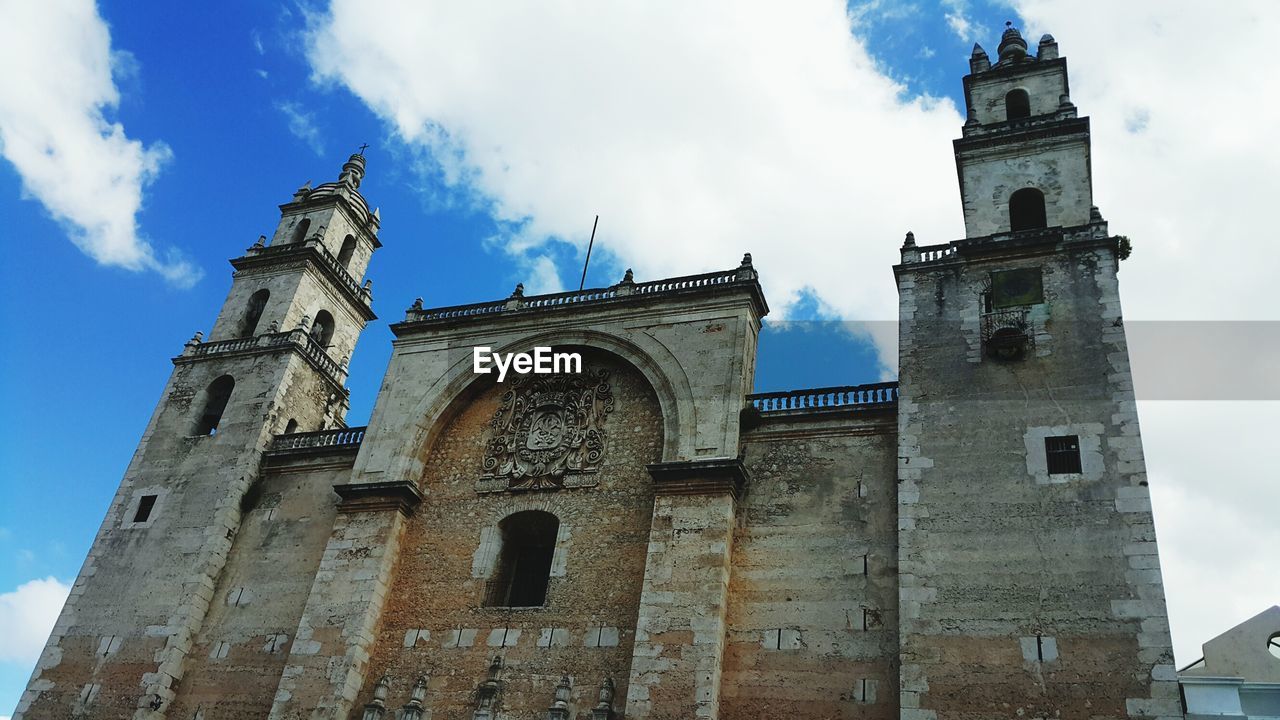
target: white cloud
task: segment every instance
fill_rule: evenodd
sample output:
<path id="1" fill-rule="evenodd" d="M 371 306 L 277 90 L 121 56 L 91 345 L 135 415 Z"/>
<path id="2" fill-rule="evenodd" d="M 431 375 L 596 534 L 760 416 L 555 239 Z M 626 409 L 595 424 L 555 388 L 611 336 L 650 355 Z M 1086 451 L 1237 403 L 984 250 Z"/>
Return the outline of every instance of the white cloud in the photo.
<path id="1" fill-rule="evenodd" d="M 443 177 L 489 201 L 494 216 L 511 225 L 506 247 L 534 267 L 541 243 L 567 241 L 586 249 L 585 218 L 599 211 L 606 242 L 597 244 L 642 279 L 733 266 L 744 249 L 753 252 L 772 305 L 781 315 L 807 291 L 831 314 L 857 319 L 894 319 L 896 298 L 889 269 L 904 231 L 912 228 L 922 245 L 962 236 L 951 139 L 959 135 L 961 115 L 950 103 L 902 97 L 902 89 L 880 73 L 839 2 L 737 3 L 733 12 L 686 3 L 627 5 L 554 3 L 492 12 L 482 5 L 336 1 L 310 30 L 310 58 L 319 77 L 351 88 L 409 142 L 431 150 Z M 1280 32 L 1280 14 L 1265 0 L 1212 5 L 1199 3 L 1019 0 L 1032 45 L 1043 30 L 1054 33 L 1071 65 L 1072 100 L 1093 122 L 1094 197 L 1115 232 L 1132 236 L 1136 250 L 1121 274 L 1128 319 L 1275 319 L 1274 282 L 1279 264 L 1268 212 L 1280 172 L 1280 145 L 1271 140 L 1279 108 L 1269 47 Z M 1197 412 L 1225 419 L 1253 418 L 1255 432 L 1278 426 L 1276 404 L 1144 403 L 1142 412 L 1179 660 L 1189 662 L 1201 641 L 1276 601 L 1275 579 L 1261 582 L 1247 546 L 1276 542 L 1258 508 L 1275 508 L 1274 491 L 1258 485 L 1267 438 L 1244 432 L 1239 422 L 1203 422 Z M 974 29 L 960 1 L 944 5 L 951 31 L 996 45 L 1002 27 Z M 891 365 L 895 335 L 870 330 Z M 956 84 L 968 67 L 954 66 Z"/>
<path id="2" fill-rule="evenodd" d="M 306 143 L 311 150 L 318 155 L 323 156 L 325 151 L 322 135 L 315 121 L 314 115 L 303 108 L 298 102 L 277 102 L 276 107 L 286 118 L 290 132 L 296 137 Z"/>
<path id="3" fill-rule="evenodd" d="M 35 3 L 18 0 L 0 0 L 0 66 L 5 68 L 4 92 L 0 92 L 0 150 L 22 176 L 24 191 L 40 201 L 52 216 L 66 226 L 74 243 L 98 262 L 134 270 L 155 270 L 177 286 L 189 286 L 199 278 L 199 271 L 170 251 L 164 259 L 138 232 L 137 215 L 142 205 L 142 191 L 172 154 L 160 141 L 148 146 L 127 137 L 121 124 L 107 121 L 103 112 L 116 106 L 120 98 L 112 76 L 130 72 L 134 64 L 131 55 L 111 51 L 109 30 L 91 0 L 51 0 Z"/>
<path id="4" fill-rule="evenodd" d="M 430 149 L 444 177 L 487 198 L 493 214 L 510 228 L 507 249 L 539 256 L 541 243 L 567 240 L 584 252 L 593 214 L 600 214 L 599 261 L 635 268 L 637 280 L 735 267 L 744 251 L 752 251 L 776 314 L 782 315 L 806 287 L 817 288 L 823 309 L 846 316 L 891 319 L 897 314 L 890 270 L 905 231 L 912 228 L 923 242 L 942 242 L 961 229 L 951 144 L 963 119 L 950 102 L 903 98 L 902 87 L 880 74 L 864 46 L 850 32 L 850 18 L 841 2 L 735 4 L 733 13 L 716 6 L 675 2 L 637 5 L 559 3 L 507 7 L 499 14 L 481 5 L 337 0 L 311 30 L 310 59 L 319 77 L 347 85 L 409 141 Z"/>
<path id="5" fill-rule="evenodd" d="M 962 41 L 968 42 L 978 39 L 973 25 L 967 16 L 968 4 L 965 0 L 943 0 L 942 5 L 946 8 L 945 19 L 952 32 Z"/>
<path id="6" fill-rule="evenodd" d="M 0 646 L 0 662 L 13 662 L 29 667 L 34 665 L 47 640 L 70 590 L 69 586 L 52 577 L 27 581 L 13 591 L 0 594 L 0 634 L 5 640 Z"/>
<path id="7" fill-rule="evenodd" d="M 1072 100 L 1092 120 L 1094 196 L 1113 232 L 1132 237 L 1135 255 L 1122 266 L 1121 283 L 1127 319 L 1280 319 L 1274 293 L 1280 267 L 1269 209 L 1280 186 L 1280 145 L 1273 141 L 1275 118 L 1280 110 L 1270 46 L 1280 29 L 1280 8 L 1263 0 L 1206 5 L 1193 3 L 1020 0 L 1014 4 L 1029 26 L 1028 39 L 1032 46 L 1042 32 L 1053 33 L 1070 65 Z M 1280 600 L 1280 579 L 1266 550 L 1280 546 L 1273 513 L 1280 500 L 1268 463 L 1274 428 L 1280 427 L 1280 402 L 1146 402 L 1141 406 L 1145 451 L 1153 492 L 1175 648 L 1180 665 L 1197 659 L 1203 642 Z M 1169 374 L 1161 365 L 1179 364 L 1179 354 L 1137 353 L 1133 359 L 1137 381 Z M 1237 361 L 1247 368 L 1253 359 L 1247 348 Z M 1198 333 L 1189 327 L 1185 342 L 1194 344 Z M 1197 382 L 1194 372 L 1184 372 L 1184 382 Z"/>

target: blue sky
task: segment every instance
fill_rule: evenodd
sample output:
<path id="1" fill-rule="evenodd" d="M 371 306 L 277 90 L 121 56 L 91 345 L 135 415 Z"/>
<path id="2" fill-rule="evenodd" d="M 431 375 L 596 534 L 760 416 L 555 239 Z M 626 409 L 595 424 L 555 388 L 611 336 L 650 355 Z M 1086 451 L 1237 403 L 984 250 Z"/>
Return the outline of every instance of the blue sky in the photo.
<path id="1" fill-rule="evenodd" d="M 535 85 L 547 105 L 571 103 L 568 115 L 547 111 L 540 100 L 484 80 L 538 60 L 527 55 L 493 67 L 444 44 L 418 74 L 398 78 L 373 65 L 367 43 L 385 42 L 394 59 L 394 22 L 325 4 L 100 2 L 96 10 L 109 28 L 116 103 L 96 106 L 157 164 L 141 183 L 134 241 L 155 248 L 151 269 L 130 269 L 96 259 L 72 241 L 85 231 L 51 210 L 10 156 L 0 164 L 0 223 L 9 257 L 0 267 L 3 299 L 0 434 L 0 596 L 38 578 L 72 581 L 183 343 L 196 330 L 208 331 L 230 284 L 230 259 L 275 227 L 279 205 L 304 181 L 331 181 L 348 153 L 369 142 L 365 196 L 382 211 L 384 246 L 369 268 L 379 320 L 367 329 L 351 363 L 351 425 L 365 423 L 390 352 L 387 326 L 419 295 L 429 307 L 504 297 L 519 280 L 539 291 L 575 284 L 593 215 L 602 216 L 587 286 L 613 284 L 632 265 L 639 279 L 733 267 L 743 251 L 753 251 L 777 315 L 797 320 L 892 319 L 891 261 L 903 231 L 914 228 L 923 242 L 945 242 L 963 234 L 949 141 L 959 133 L 960 80 L 975 37 L 992 52 L 1005 19 L 1051 29 L 1073 63 L 1088 51 L 1072 81 L 1098 96 L 1082 113 L 1153 124 L 1152 133 L 1182 131 L 1160 112 L 1159 83 L 1150 79 L 1148 106 L 1116 93 L 1104 70 L 1117 43 L 1076 20 L 1072 37 L 1062 12 L 1039 2 L 1027 19 L 1005 3 L 949 1 L 854 3 L 849 17 L 818 8 L 828 55 L 800 56 L 806 27 L 736 45 L 709 23 L 693 48 L 722 54 L 735 68 L 716 82 L 711 60 L 690 71 L 712 79 L 687 102 L 733 106 L 735 81 L 769 87 L 775 101 L 741 114 L 742 136 L 727 124 L 702 143 L 776 171 L 786 142 L 831 141 L 807 163 L 778 172 L 789 180 L 725 198 L 708 195 L 686 205 L 633 180 L 657 159 L 647 150 L 683 136 L 676 106 L 649 117 L 656 103 L 643 76 L 630 96 L 585 74 L 581 83 Z M 888 372 L 875 345 L 854 339 L 836 324 L 806 324 L 803 330 L 765 332 L 756 389 L 771 390 L 877 381 Z M 1156 216 L 1141 197 L 1128 197 L 1125 171 L 1159 154 L 1136 135 L 1103 147 L 1109 124 L 1096 131 L 1103 211 L 1132 209 L 1127 219 Z M 1148 237 L 1173 238 L 1152 247 L 1134 286 L 1159 288 L 1171 274 L 1199 264 L 1194 232 L 1184 242 L 1159 224 L 1141 226 Z M 787 68 L 813 62 L 815 83 L 839 83 L 842 105 L 825 114 L 824 97 L 793 94 L 786 74 L 775 78 L 761 67 Z M 670 158 L 705 187 L 738 186 L 742 172 L 718 178 L 714 155 Z M 1132 42 L 1158 54 L 1179 28 L 1169 19 L 1137 18 Z M 31 668 L 27 662 L 0 657 L 0 713 L 13 706 Z M 1149 317 L 1203 315 L 1203 308 L 1126 289 Z M 625 60 L 587 48 L 546 72 L 566 74 Z M 685 57 L 682 27 L 667 50 L 644 43 L 657 72 Z M 505 29 L 477 23 L 476 54 L 502 54 Z M 545 35 L 548 49 L 557 46 L 555 18 L 529 25 L 512 44 Z M 778 197 L 778 212 L 737 222 L 736 215 L 761 196 Z M 804 209 L 817 200 L 845 208 L 826 219 Z M 877 186 L 912 186 L 894 202 L 879 199 Z M 760 153 L 741 138 L 767 134 L 778 139 Z M 1186 625 L 1189 648 L 1206 638 L 1206 627 Z M 727 33 L 750 34 L 756 26 L 729 17 Z M 1239 308 L 1225 305 L 1216 317 L 1240 317 Z M 850 258 L 836 269 L 820 258 Z M 686 136 L 699 138 L 701 117 Z"/>

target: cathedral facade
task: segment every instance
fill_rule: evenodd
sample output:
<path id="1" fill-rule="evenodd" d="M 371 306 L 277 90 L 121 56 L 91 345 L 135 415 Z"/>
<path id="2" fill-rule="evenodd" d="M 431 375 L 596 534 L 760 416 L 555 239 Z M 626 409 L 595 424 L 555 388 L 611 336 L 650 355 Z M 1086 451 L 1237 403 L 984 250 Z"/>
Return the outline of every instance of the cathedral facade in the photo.
<path id="1" fill-rule="evenodd" d="M 1089 123 L 1070 102 L 1066 63 L 1049 35 L 1034 50 L 1010 27 L 994 61 L 976 45 L 964 83 L 967 117 L 955 149 L 967 237 L 942 245 L 918 246 L 908 233 L 898 266 L 900 379 L 892 383 L 753 394 L 757 338 L 768 309 L 751 256 L 723 271 L 588 290 L 437 308 L 415 302 L 393 326 L 393 354 L 367 428 L 345 426 L 347 360 L 374 311 L 365 269 L 379 246 L 380 219 L 360 193 L 366 158 L 353 154 L 335 182 L 299 189 L 282 208 L 279 228 L 235 259 L 232 289 L 208 336 L 187 342 L 13 718 L 364 720 L 899 718 L 914 720 L 1166 718 L 1181 715 L 1116 274 L 1128 243 L 1112 234 L 1092 200 Z M 546 347 L 581 358 L 573 372 L 477 374 L 474 348 L 506 353 Z"/>

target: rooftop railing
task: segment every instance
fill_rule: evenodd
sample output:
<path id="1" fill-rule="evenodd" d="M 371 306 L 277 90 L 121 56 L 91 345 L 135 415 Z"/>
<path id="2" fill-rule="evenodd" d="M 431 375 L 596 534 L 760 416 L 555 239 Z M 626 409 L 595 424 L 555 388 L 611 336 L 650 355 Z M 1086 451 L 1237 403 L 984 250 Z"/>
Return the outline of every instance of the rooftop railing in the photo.
<path id="1" fill-rule="evenodd" d="M 738 269 L 638 283 L 627 280 L 611 287 L 531 296 L 525 296 L 518 292 L 505 300 L 463 305 L 424 309 L 417 304 L 406 311 L 405 323 L 466 317 L 516 311 L 528 308 L 545 308 L 607 301 L 626 296 L 653 295 L 727 285 L 740 281 L 756 280 L 756 274 L 746 259 Z"/>
<path id="2" fill-rule="evenodd" d="M 888 405 L 896 402 L 898 398 L 898 382 L 888 382 L 850 386 L 844 386 L 753 394 L 747 396 L 748 403 L 757 410 L 763 413 L 832 408 L 870 407 Z"/>

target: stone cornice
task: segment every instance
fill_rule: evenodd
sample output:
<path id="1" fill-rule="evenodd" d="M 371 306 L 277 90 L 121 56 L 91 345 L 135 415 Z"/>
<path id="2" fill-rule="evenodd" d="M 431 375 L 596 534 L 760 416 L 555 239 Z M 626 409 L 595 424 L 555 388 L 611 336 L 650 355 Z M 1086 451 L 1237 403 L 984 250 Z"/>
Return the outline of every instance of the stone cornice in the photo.
<path id="1" fill-rule="evenodd" d="M 1019 125 L 1010 124 L 1007 129 L 953 139 L 953 147 L 956 155 L 985 149 L 1024 144 L 1032 141 L 1077 136 L 1089 137 L 1090 127 L 1088 116 Z"/>
<path id="2" fill-rule="evenodd" d="M 341 512 L 363 512 L 383 510 L 396 510 L 407 516 L 412 514 L 414 510 L 422 501 L 422 495 L 415 485 L 407 480 L 375 483 L 350 483 L 333 485 L 333 489 L 341 499 L 338 507 Z"/>
<path id="3" fill-rule="evenodd" d="M 736 499 L 741 496 L 749 479 L 749 475 L 741 458 L 710 458 L 704 459 L 656 463 L 645 466 L 653 480 L 655 495 L 701 495 L 728 494 Z"/>

